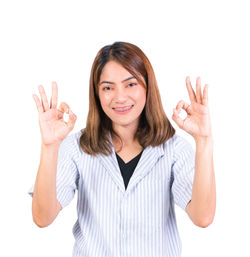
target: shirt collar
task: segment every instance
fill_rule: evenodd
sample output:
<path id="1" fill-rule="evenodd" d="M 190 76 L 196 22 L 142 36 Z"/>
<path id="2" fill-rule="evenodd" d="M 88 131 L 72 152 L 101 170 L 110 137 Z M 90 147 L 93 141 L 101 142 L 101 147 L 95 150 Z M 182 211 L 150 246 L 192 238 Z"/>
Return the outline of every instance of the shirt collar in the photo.
<path id="1" fill-rule="evenodd" d="M 138 183 L 147 175 L 151 172 L 153 167 L 158 161 L 165 153 L 164 151 L 163 144 L 158 145 L 160 146 L 154 146 L 156 147 L 149 146 L 144 149 L 137 165 L 129 182 L 126 192 L 130 190 Z M 106 156 L 102 154 L 98 154 L 97 157 L 100 161 L 118 187 L 118 188 L 124 192 L 125 192 L 125 188 L 123 179 L 120 170 L 113 145 L 112 146 L 112 151 L 110 155 Z M 109 132 L 109 139 L 112 141 L 111 136 Z"/>

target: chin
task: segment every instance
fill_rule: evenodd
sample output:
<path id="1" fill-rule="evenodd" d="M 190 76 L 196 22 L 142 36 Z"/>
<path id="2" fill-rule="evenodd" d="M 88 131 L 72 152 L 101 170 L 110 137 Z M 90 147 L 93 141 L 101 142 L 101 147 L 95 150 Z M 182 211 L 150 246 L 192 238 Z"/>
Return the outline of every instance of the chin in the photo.
<path id="1" fill-rule="evenodd" d="M 133 126 L 133 125 L 137 124 L 137 120 L 126 121 L 122 121 L 112 120 L 113 125 L 117 126 L 121 126 L 126 127 Z"/>

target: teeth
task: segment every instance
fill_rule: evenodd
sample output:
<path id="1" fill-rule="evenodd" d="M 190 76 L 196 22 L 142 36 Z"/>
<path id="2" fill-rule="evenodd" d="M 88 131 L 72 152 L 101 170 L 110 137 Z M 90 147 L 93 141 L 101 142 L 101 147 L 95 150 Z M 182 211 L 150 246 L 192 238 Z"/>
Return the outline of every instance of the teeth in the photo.
<path id="1" fill-rule="evenodd" d="M 124 111 L 128 110 L 133 106 L 127 106 L 129 107 L 121 108 L 114 108 L 115 110 L 120 111 Z"/>

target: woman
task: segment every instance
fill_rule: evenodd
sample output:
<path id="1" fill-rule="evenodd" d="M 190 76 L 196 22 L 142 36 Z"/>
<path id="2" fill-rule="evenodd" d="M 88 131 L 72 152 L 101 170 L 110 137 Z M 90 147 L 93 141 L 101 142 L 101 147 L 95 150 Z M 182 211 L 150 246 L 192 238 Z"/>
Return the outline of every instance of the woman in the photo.
<path id="1" fill-rule="evenodd" d="M 40 100 L 37 95 L 33 95 L 39 114 L 39 121 L 42 139 L 41 158 L 35 185 L 30 192 L 33 197 L 32 208 L 33 220 L 40 227 L 45 227 L 52 223 L 58 214 L 73 198 L 75 190 L 79 190 L 77 207 L 78 217 L 73 229 L 75 240 L 73 256 L 137 256 L 181 256 L 181 244 L 175 218 L 174 204 L 179 205 L 197 226 L 206 227 L 213 221 L 215 210 L 215 183 L 213 165 L 213 146 L 208 104 L 208 89 L 206 84 L 202 95 L 200 78 L 197 77 L 195 93 L 187 76 L 186 84 L 191 104 L 180 101 L 174 110 L 172 118 L 180 128 L 193 136 L 196 144 L 196 153 L 185 139 L 177 135 L 164 112 L 152 66 L 143 52 L 135 45 L 124 42 L 116 42 L 102 48 L 98 53 L 93 64 L 90 77 L 89 98 L 89 110 L 86 128 L 78 132 L 68 135 L 73 128 L 77 118 L 66 103 L 62 103 L 57 110 L 57 84 L 53 82 L 51 101 L 49 105 L 43 86 L 39 86 Z M 178 116 L 182 108 L 187 112 L 187 117 L 183 120 Z M 64 122 L 63 113 L 69 114 L 69 122 Z"/>

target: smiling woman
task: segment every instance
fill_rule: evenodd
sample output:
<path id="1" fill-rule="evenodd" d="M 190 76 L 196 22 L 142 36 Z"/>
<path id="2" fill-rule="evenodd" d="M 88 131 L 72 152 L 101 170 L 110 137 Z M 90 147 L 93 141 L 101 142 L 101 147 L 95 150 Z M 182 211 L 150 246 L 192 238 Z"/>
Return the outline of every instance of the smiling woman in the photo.
<path id="1" fill-rule="evenodd" d="M 121 125 L 127 127 L 122 133 L 124 135 L 130 131 L 136 141 L 144 148 L 150 145 L 157 146 L 173 136 L 175 132 L 175 130 L 169 121 L 163 109 L 158 87 L 153 69 L 148 59 L 141 49 L 131 43 L 123 42 L 116 42 L 112 45 L 108 45 L 104 47 L 98 52 L 93 64 L 90 77 L 90 85 L 89 90 L 90 94 L 89 103 L 89 110 L 86 127 L 83 131 L 80 140 L 81 147 L 86 153 L 94 155 L 101 153 L 108 156 L 111 152 L 112 145 L 109 139 L 110 134 L 117 143 L 117 149 L 121 148 L 123 144 L 121 137 L 117 132 L 117 128 L 121 129 Z M 128 108 L 132 108 L 123 112 L 117 108 Z"/>
<path id="2" fill-rule="evenodd" d="M 179 257 L 181 253 L 181 241 L 179 236 L 175 214 L 175 204 L 182 208 L 196 225 L 205 227 L 212 223 L 215 210 L 215 183 L 213 167 L 211 127 L 208 106 L 208 90 L 206 85 L 202 95 L 200 78 L 197 79 L 195 94 L 188 77 L 186 82 L 191 104 L 180 101 L 174 110 L 172 118 L 178 126 L 194 137 L 196 144 L 196 154 L 189 142 L 176 134 L 163 109 L 159 92 L 152 66 L 143 52 L 134 44 L 123 42 L 117 42 L 102 48 L 98 53 L 92 66 L 89 88 L 89 111 L 85 128 L 68 136 L 76 121 L 76 116 L 67 104 L 63 102 L 57 110 L 57 83 L 53 83 L 50 105 L 42 85 L 39 89 L 41 100 L 33 94 L 38 111 L 42 142 L 40 163 L 35 184 L 29 193 L 33 196 L 32 211 L 34 222 L 40 227 L 45 227 L 52 223 L 62 208 L 68 205 L 73 198 L 76 190 L 78 190 L 77 219 L 73 229 L 75 240 L 73 257 L 110 257 L 123 256 L 146 257 Z M 184 121 L 178 116 L 182 108 L 188 113 Z M 68 122 L 64 121 L 64 113 L 70 114 Z"/>

